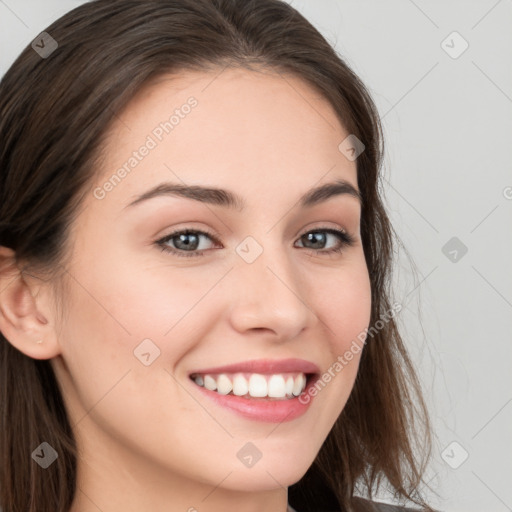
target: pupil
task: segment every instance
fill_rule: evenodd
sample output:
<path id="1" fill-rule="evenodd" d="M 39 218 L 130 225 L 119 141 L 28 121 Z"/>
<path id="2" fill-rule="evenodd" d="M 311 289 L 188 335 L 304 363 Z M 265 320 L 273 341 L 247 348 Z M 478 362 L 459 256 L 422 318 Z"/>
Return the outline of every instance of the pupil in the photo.
<path id="1" fill-rule="evenodd" d="M 190 233 L 185 233 L 187 234 L 183 234 L 179 235 L 178 240 L 178 248 L 180 243 L 184 244 L 183 248 L 191 248 L 192 245 L 194 250 L 197 246 L 197 240 L 198 236 Z M 187 237 L 195 237 L 196 239 L 192 242 L 187 242 Z"/>
<path id="2" fill-rule="evenodd" d="M 314 233 L 310 233 L 307 235 L 308 241 L 313 241 L 311 242 L 316 243 L 322 245 L 324 242 L 323 237 L 325 237 L 325 233 L 315 232 Z"/>

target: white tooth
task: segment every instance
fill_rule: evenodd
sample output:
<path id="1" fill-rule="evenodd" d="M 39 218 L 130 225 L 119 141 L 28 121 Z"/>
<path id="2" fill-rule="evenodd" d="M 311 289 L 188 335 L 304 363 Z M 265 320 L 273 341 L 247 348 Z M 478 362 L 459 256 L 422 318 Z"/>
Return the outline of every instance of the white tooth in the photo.
<path id="1" fill-rule="evenodd" d="M 271 397 L 281 398 L 285 397 L 286 392 L 285 387 L 285 383 L 284 379 L 282 375 L 272 375 L 268 383 L 268 396 Z"/>
<path id="2" fill-rule="evenodd" d="M 217 392 L 221 394 L 226 395 L 230 393 L 233 387 L 231 380 L 224 374 L 220 374 L 217 379 Z"/>
<path id="3" fill-rule="evenodd" d="M 268 388 L 266 379 L 263 375 L 259 374 L 252 374 L 249 381 L 249 392 L 250 396 L 255 397 L 263 397 L 267 396 Z"/>
<path id="4" fill-rule="evenodd" d="M 249 390 L 247 381 L 243 375 L 238 375 L 234 376 L 233 383 L 233 394 L 239 396 L 243 396 L 247 394 Z"/>
<path id="5" fill-rule="evenodd" d="M 214 391 L 217 389 L 217 384 L 214 378 L 213 379 L 210 375 L 206 375 L 204 378 L 204 387 L 209 390 Z"/>
<path id="6" fill-rule="evenodd" d="M 300 374 L 295 378 L 294 383 L 293 390 L 292 392 L 294 396 L 299 396 L 301 393 L 303 389 L 305 380 L 303 374 Z"/>
<path id="7" fill-rule="evenodd" d="M 294 381 L 293 377 L 289 376 L 286 381 L 286 394 L 288 395 L 292 395 L 294 385 Z"/>
<path id="8" fill-rule="evenodd" d="M 204 381 L 202 377 L 203 376 L 197 375 L 194 380 L 197 385 L 202 386 L 204 385 Z"/>

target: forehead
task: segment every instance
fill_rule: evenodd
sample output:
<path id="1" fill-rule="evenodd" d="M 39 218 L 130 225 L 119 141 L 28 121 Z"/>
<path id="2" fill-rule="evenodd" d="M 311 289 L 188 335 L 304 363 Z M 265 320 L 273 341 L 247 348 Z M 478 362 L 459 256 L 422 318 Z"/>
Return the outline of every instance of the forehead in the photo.
<path id="1" fill-rule="evenodd" d="M 188 71 L 158 77 L 141 89 L 111 126 L 104 145 L 104 158 L 99 179 L 96 185 L 101 185 L 120 169 L 124 168 L 122 181 L 109 193 L 109 200 L 123 207 L 134 194 L 139 194 L 147 187 L 163 181 L 172 181 L 187 184 L 209 184 L 234 189 L 243 197 L 266 191 L 268 199 L 286 196 L 287 191 L 294 195 L 330 178 L 343 178 L 357 187 L 356 163 L 346 158 L 337 147 L 349 135 L 341 124 L 329 102 L 308 84 L 296 76 L 265 71 L 226 68 L 206 72 Z M 139 150 L 145 146 L 149 148 L 142 157 Z"/>

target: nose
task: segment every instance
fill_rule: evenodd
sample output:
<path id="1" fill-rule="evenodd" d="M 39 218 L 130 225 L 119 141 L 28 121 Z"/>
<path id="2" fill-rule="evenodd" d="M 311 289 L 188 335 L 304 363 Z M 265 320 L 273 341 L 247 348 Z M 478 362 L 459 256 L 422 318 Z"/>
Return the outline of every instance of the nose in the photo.
<path id="1" fill-rule="evenodd" d="M 283 248 L 271 250 L 267 247 L 255 261 L 248 263 L 242 259 L 238 261 L 231 277 L 232 289 L 230 295 L 232 299 L 230 306 L 230 320 L 233 328 L 242 333 L 251 330 L 265 330 L 271 332 L 273 337 L 277 341 L 285 341 L 297 337 L 304 329 L 313 327 L 319 320 L 312 305 L 308 304 L 306 300 L 307 293 L 305 280 L 301 280 L 298 273 L 289 257 L 284 253 Z"/>

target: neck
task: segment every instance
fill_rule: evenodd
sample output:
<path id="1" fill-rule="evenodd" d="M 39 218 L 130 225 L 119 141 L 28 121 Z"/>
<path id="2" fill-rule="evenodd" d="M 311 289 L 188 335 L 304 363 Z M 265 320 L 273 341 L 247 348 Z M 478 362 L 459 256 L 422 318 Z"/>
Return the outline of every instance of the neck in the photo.
<path id="1" fill-rule="evenodd" d="M 167 468 L 155 468 L 155 464 L 150 465 L 131 455 L 126 458 L 103 450 L 99 451 L 89 460 L 78 459 L 77 486 L 74 500 L 69 512 L 96 512 L 100 510 L 112 512 L 140 512 L 140 510 L 150 510 L 154 512 L 262 512 L 287 512 L 288 489 L 280 485 L 268 475 L 268 486 L 271 490 L 245 491 L 240 484 L 235 487 L 237 470 L 232 471 L 215 483 L 194 480 L 194 475 L 186 476 L 172 472 Z"/>

